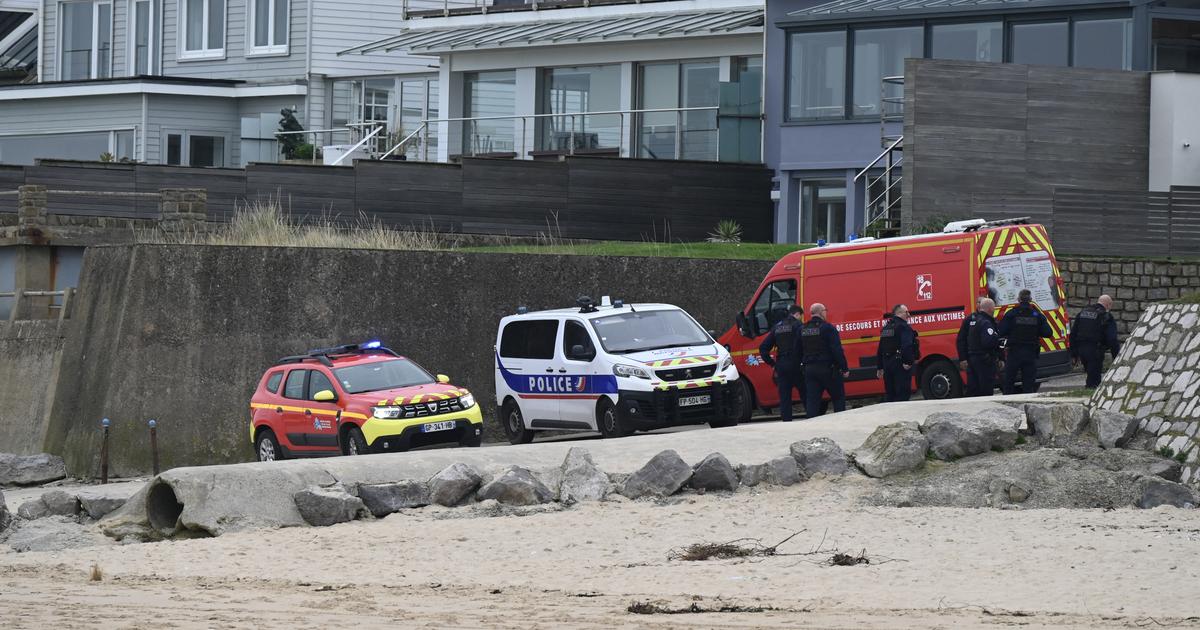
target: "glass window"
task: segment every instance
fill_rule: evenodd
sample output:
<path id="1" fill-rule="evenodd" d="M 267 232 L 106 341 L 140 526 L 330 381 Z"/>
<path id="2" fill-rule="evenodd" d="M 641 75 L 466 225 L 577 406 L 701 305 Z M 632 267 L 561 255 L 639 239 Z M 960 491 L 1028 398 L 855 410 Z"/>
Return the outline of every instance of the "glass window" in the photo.
<path id="1" fill-rule="evenodd" d="M 811 242 L 822 240 L 829 242 L 839 242 L 844 238 L 846 219 L 846 186 L 844 180 L 831 180 L 827 181 L 803 181 L 801 192 L 801 242 Z"/>
<path id="2" fill-rule="evenodd" d="M 762 61 L 762 57 L 739 57 L 731 60 L 731 82 L 720 86 L 721 98 L 718 120 L 720 146 L 719 157 L 720 161 L 761 162 Z"/>
<path id="3" fill-rule="evenodd" d="M 513 116 L 515 109 L 515 71 L 510 71 L 467 73 L 464 77 L 464 116 L 468 118 L 480 117 Z M 463 154 L 476 155 L 494 153 L 510 153 L 514 151 L 514 120 L 510 118 L 468 121 L 463 131 Z"/>
<path id="4" fill-rule="evenodd" d="M 665 348 L 707 345 L 713 343 L 709 336 L 691 317 L 681 310 L 665 310 L 629 312 L 592 319 L 591 323 L 603 347 L 607 352 L 615 354 L 638 352 Z"/>
<path id="5" fill-rule="evenodd" d="M 1072 65 L 1076 67 L 1120 70 L 1130 70 L 1132 66 L 1132 18 L 1116 19 L 1075 21 L 1074 26 Z"/>
<path id="6" fill-rule="evenodd" d="M 1154 19 L 1152 25 L 1153 70 L 1161 70 L 1200 73 L 1200 21 L 1193 21 Z"/>
<path id="7" fill-rule="evenodd" d="M 270 374 L 265 386 L 266 390 L 272 393 L 277 393 L 283 377 L 283 371 L 278 371 Z"/>
<path id="8" fill-rule="evenodd" d="M 135 148 L 135 134 L 133 130 L 123 131 L 114 132 L 114 150 L 111 151 L 117 160 L 126 159 L 133 159 Z"/>
<path id="9" fill-rule="evenodd" d="M 294 369 L 289 372 L 286 381 L 283 396 L 290 399 L 304 399 L 305 379 L 308 370 L 300 369 Z"/>
<path id="10" fill-rule="evenodd" d="M 682 153 L 679 159 L 704 160 L 715 160 L 717 151 L 717 112 L 716 108 L 719 104 L 719 68 L 716 61 L 683 63 L 680 67 L 681 77 L 681 101 L 679 106 L 683 108 L 715 108 L 705 110 L 684 112 L 683 117 L 684 122 L 681 145 Z"/>
<path id="11" fill-rule="evenodd" d="M 1011 62 L 1020 64 L 1062 66 L 1068 66 L 1068 24 L 1064 21 L 1059 22 L 1012 24 L 1012 45 Z"/>
<path id="12" fill-rule="evenodd" d="M 225 0 L 181 0 L 184 4 L 184 19 L 181 25 L 183 31 L 184 57 L 218 56 L 224 53 L 225 25 Z"/>
<path id="13" fill-rule="evenodd" d="M 755 302 L 751 315 L 756 324 L 759 332 L 764 332 L 771 326 L 781 320 L 780 313 L 786 314 L 786 310 L 796 303 L 796 281 L 792 279 L 786 279 L 773 282 L 763 289 Z"/>
<path id="14" fill-rule="evenodd" d="M 507 358 L 530 359 L 552 359 L 555 354 L 554 349 L 558 327 L 558 320 L 527 320 L 511 322 L 505 327 L 501 337 L 500 356 Z"/>
<path id="15" fill-rule="evenodd" d="M 327 390 L 336 394 L 336 391 L 330 379 L 322 372 L 318 370 L 312 370 L 310 375 L 307 399 L 314 400 L 317 393 Z"/>
<path id="16" fill-rule="evenodd" d="M 648 110 L 657 109 L 670 109 L 678 107 L 679 93 L 678 64 L 647 64 L 640 67 L 639 92 L 639 108 Z M 676 157 L 675 148 L 676 144 L 675 135 L 678 122 L 676 112 L 649 112 L 639 116 L 639 127 L 637 157 L 660 159 L 672 159 Z"/>
<path id="17" fill-rule="evenodd" d="M 153 64 L 154 46 L 153 42 L 154 30 L 153 23 L 156 18 L 151 0 L 138 0 L 133 3 L 132 20 L 132 28 L 133 32 L 130 68 L 130 75 L 141 75 L 154 74 Z"/>
<path id="18" fill-rule="evenodd" d="M 845 31 L 816 33 L 792 33 L 789 39 L 788 92 L 788 119 L 819 119 L 844 117 L 846 36 Z"/>
<path id="19" fill-rule="evenodd" d="M 563 332 L 563 348 L 566 359 L 580 361 L 591 361 L 595 355 L 594 345 L 588 331 L 582 323 L 572 320 L 567 320 Z M 578 354 L 574 352 L 576 346 L 582 346 L 583 352 Z"/>
<path id="20" fill-rule="evenodd" d="M 189 134 L 187 139 L 188 145 L 189 166 L 200 167 L 221 167 L 225 166 L 224 157 L 224 137 L 218 136 L 193 135 Z"/>
<path id="21" fill-rule="evenodd" d="M 248 11 L 253 35 L 252 49 L 256 52 L 286 52 L 289 15 L 289 5 L 288 0 L 250 0 L 250 7 Z"/>
<path id="22" fill-rule="evenodd" d="M 878 117 L 881 113 L 881 98 L 882 78 L 890 76 L 903 76 L 905 58 L 923 58 L 924 38 L 923 27 L 913 27 L 857 30 L 854 34 L 854 54 L 853 83 L 854 95 L 852 116 L 871 116 Z M 887 84 L 885 93 L 888 98 L 903 97 L 903 85 Z"/>
<path id="23" fill-rule="evenodd" d="M 112 39 L 112 3 L 68 2 L 61 5 L 62 24 L 60 49 L 61 61 L 60 79 L 64 81 L 111 77 Z"/>
<path id="24" fill-rule="evenodd" d="M 589 112 L 614 111 L 619 109 L 620 70 L 618 65 L 551 68 L 544 70 L 542 112 L 552 114 L 585 114 Z M 620 144 L 620 116 L 615 114 L 553 117 L 546 119 L 542 126 L 542 137 L 539 148 L 543 150 L 565 151 L 582 150 L 617 149 Z"/>
<path id="25" fill-rule="evenodd" d="M 1001 62 L 1003 58 L 1003 26 L 1001 22 L 956 24 L 938 24 L 931 26 L 931 58 L 942 59 L 992 62 Z"/>
<path id="26" fill-rule="evenodd" d="M 416 363 L 406 359 L 392 359 L 383 361 L 367 363 L 348 367 L 335 369 L 334 374 L 346 392 L 351 394 L 407 387 L 435 382 L 434 377 Z"/>
<path id="27" fill-rule="evenodd" d="M 182 135 L 178 134 L 169 134 L 167 140 L 166 163 L 169 165 L 182 165 Z"/>

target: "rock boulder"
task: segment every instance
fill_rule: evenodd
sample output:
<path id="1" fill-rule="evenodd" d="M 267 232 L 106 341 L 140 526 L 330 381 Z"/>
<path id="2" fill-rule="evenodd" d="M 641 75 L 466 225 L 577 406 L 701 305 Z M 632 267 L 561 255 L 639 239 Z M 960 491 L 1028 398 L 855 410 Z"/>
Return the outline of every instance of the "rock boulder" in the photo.
<path id="1" fill-rule="evenodd" d="M 47 517 L 51 515 L 50 511 L 40 497 L 38 498 L 29 500 L 24 502 L 18 507 L 17 514 L 21 519 L 28 520 L 35 520 Z"/>
<path id="2" fill-rule="evenodd" d="M 47 492 L 42 494 L 41 501 L 46 507 L 50 515 L 61 516 L 76 516 L 80 510 L 80 502 L 76 496 L 61 490 Z"/>
<path id="3" fill-rule="evenodd" d="M 805 477 L 811 477 L 817 474 L 821 474 L 829 476 L 839 476 L 844 474 L 850 469 L 847 456 L 837 443 L 830 439 L 822 437 L 794 443 L 790 447 L 791 454 L 797 464 L 800 474 Z"/>
<path id="4" fill-rule="evenodd" d="M 432 477 L 428 483 L 431 503 L 449 507 L 458 505 L 464 502 L 478 489 L 482 482 L 482 477 L 476 469 L 469 465 L 462 463 L 455 463 L 445 468 Z"/>
<path id="5" fill-rule="evenodd" d="M 4 532 L 12 522 L 12 517 L 7 507 L 2 490 L 0 493 L 0 533 Z"/>
<path id="6" fill-rule="evenodd" d="M 1145 477 L 1139 481 L 1140 496 L 1135 504 L 1138 508 L 1147 509 L 1166 505 L 1181 508 L 1194 508 L 1200 505 L 1200 499 L 1195 491 L 1184 485 L 1167 481 L 1157 477 Z"/>
<path id="7" fill-rule="evenodd" d="M 694 469 L 689 484 L 693 489 L 705 491 L 733 491 L 737 489 L 739 481 L 737 473 L 726 457 L 719 453 L 712 453 L 704 458 Z"/>
<path id="8" fill-rule="evenodd" d="M 878 427 L 852 455 L 857 466 L 867 475 L 876 478 L 885 477 L 920 467 L 924 462 L 929 443 L 915 422 L 899 422 Z"/>
<path id="9" fill-rule="evenodd" d="M 481 501 L 493 499 L 503 504 L 522 506 L 533 505 L 551 502 L 554 498 L 554 493 L 543 484 L 527 469 L 517 466 L 512 466 L 480 489 L 477 494 L 477 498 Z"/>
<path id="10" fill-rule="evenodd" d="M 1086 408 L 1079 404 L 1064 404 L 1048 405 L 1030 404 L 1025 406 L 1027 424 L 1041 445 L 1055 447 L 1062 447 L 1072 443 L 1087 442 L 1088 417 Z"/>
<path id="11" fill-rule="evenodd" d="M 353 496 L 340 486 L 328 487 L 330 488 L 313 487 L 294 493 L 293 498 L 301 515 L 308 524 L 315 526 L 327 526 L 352 521 L 367 513 L 367 509 L 361 498 Z"/>
<path id="12" fill-rule="evenodd" d="M 921 428 L 929 442 L 929 452 L 938 459 L 951 461 L 993 450 L 1008 450 L 1015 446 L 1019 435 L 1017 427 L 1021 419 L 992 413 L 983 413 L 971 416 L 955 412 L 942 412 L 929 415 Z"/>
<path id="13" fill-rule="evenodd" d="M 1138 421 L 1135 417 L 1122 413 L 1101 409 L 1092 409 L 1090 413 L 1090 421 L 1093 428 L 1098 437 L 1101 446 L 1108 449 L 1123 447 L 1133 438 L 1138 429 Z"/>
<path id="14" fill-rule="evenodd" d="M 656 455 L 646 464 L 628 478 L 621 489 L 621 494 L 633 500 L 645 496 L 664 497 L 675 493 L 692 477 L 692 468 L 673 450 L 665 450 Z"/>
<path id="15" fill-rule="evenodd" d="M 559 501 L 568 505 L 584 501 L 597 501 L 602 500 L 608 495 L 610 482 L 608 476 L 602 471 L 597 468 L 586 449 L 574 447 L 568 451 L 561 468 L 562 472 L 559 490 Z"/>
<path id="16" fill-rule="evenodd" d="M 375 484 L 362 484 L 358 486 L 358 496 L 366 507 L 375 517 L 379 518 L 403 509 L 424 506 L 430 504 L 430 494 L 428 486 L 424 481 L 407 480 L 393 483 Z"/>
<path id="17" fill-rule="evenodd" d="M 19 485 L 24 486 L 41 484 L 65 478 L 66 474 L 66 467 L 62 458 L 57 456 L 43 453 L 35 455 L 21 456 L 10 454 L 0 453 L 0 485 Z"/>

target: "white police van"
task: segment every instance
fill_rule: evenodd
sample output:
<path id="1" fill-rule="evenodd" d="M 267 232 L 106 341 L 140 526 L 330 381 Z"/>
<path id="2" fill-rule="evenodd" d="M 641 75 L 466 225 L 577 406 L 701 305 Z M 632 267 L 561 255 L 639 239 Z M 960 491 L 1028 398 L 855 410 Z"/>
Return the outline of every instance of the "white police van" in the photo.
<path id="1" fill-rule="evenodd" d="M 496 343 L 496 396 L 499 418 L 511 443 L 529 443 L 537 430 L 598 431 L 605 437 L 621 437 L 636 431 L 676 425 L 708 423 L 712 427 L 734 426 L 739 416 L 740 391 L 734 384 L 739 375 L 728 352 L 684 310 L 668 304 L 625 304 L 605 298 L 598 307 L 587 298 L 580 298 L 578 308 L 528 312 L 523 308 L 501 320 Z"/>

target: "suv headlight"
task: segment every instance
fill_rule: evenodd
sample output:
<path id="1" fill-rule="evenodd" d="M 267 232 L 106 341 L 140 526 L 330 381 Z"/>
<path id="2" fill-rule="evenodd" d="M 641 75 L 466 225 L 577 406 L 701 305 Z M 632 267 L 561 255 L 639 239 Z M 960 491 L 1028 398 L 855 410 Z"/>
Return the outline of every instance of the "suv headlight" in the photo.
<path id="1" fill-rule="evenodd" d="M 396 419 L 400 417 L 401 413 L 401 408 L 398 406 L 375 406 L 377 407 L 372 407 L 373 417 L 381 419 Z"/>
<path id="2" fill-rule="evenodd" d="M 460 397 L 460 404 L 463 409 L 468 409 L 474 406 L 476 402 L 474 397 L 471 393 L 467 393 Z"/>
<path id="3" fill-rule="evenodd" d="M 729 368 L 733 365 L 733 361 L 732 356 L 726 356 L 722 362 L 719 370 L 717 371 L 722 372 Z"/>
<path id="4" fill-rule="evenodd" d="M 614 366 L 613 371 L 616 376 L 625 377 L 629 377 L 647 379 L 651 378 L 649 371 L 641 367 L 629 365 L 618 364 Z"/>

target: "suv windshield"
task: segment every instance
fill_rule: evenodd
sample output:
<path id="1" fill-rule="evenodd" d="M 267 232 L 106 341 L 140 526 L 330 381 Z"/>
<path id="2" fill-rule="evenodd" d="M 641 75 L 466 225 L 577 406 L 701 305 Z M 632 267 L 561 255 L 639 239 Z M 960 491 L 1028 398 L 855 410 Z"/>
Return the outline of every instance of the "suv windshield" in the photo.
<path id="1" fill-rule="evenodd" d="M 407 387 L 417 385 L 433 383 L 435 379 L 421 367 L 406 359 L 387 360 L 334 369 L 333 372 L 345 391 L 350 394 Z"/>
<path id="2" fill-rule="evenodd" d="M 712 339 L 682 310 L 660 310 L 623 313 L 594 319 L 591 322 L 605 350 L 610 353 L 625 353 L 675 347 L 681 347 L 712 344 Z"/>

